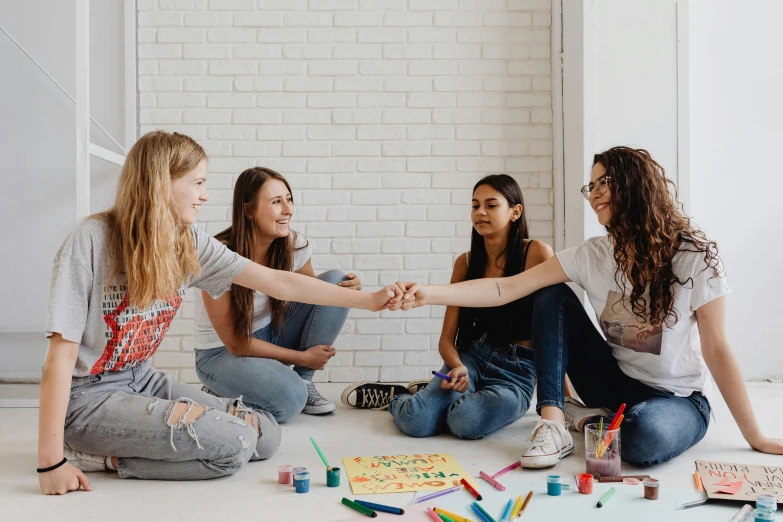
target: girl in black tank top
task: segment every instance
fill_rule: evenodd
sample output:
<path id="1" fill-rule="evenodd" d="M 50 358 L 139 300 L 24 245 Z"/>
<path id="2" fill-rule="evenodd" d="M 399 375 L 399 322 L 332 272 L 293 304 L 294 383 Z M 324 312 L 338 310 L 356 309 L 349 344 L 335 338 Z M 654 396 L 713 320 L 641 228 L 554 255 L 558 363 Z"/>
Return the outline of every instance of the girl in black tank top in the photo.
<path id="1" fill-rule="evenodd" d="M 389 407 L 397 426 L 406 434 L 417 437 L 430 436 L 446 429 L 459 438 L 479 439 L 524 415 L 530 404 L 536 380 L 533 352 L 530 348 L 532 309 L 532 296 L 497 308 L 447 308 L 439 344 L 439 352 L 445 363 L 439 372 L 450 375 L 449 382 L 436 377 L 413 395 L 404 395 L 393 398 Z M 514 275 L 553 256 L 551 249 L 543 242 L 529 240 L 522 193 L 516 181 L 508 175 L 488 175 L 474 186 L 471 217 L 473 226 L 470 251 L 456 259 L 451 283 L 487 277 L 504 277 Z"/>

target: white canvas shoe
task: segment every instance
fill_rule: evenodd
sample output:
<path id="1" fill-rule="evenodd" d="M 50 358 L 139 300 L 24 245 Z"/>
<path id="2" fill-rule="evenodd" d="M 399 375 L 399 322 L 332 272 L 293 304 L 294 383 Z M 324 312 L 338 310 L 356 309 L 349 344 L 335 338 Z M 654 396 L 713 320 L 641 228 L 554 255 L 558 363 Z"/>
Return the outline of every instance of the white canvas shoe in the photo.
<path id="1" fill-rule="evenodd" d="M 542 419 L 537 423 L 528 440 L 533 443 L 520 459 L 522 467 L 529 468 L 542 468 L 554 466 L 563 458 L 571 454 L 574 450 L 573 440 L 567 429 L 562 425 L 556 422 Z"/>
<path id="2" fill-rule="evenodd" d="M 63 449 L 63 453 L 68 462 L 79 469 L 84 472 L 94 472 L 107 471 L 106 461 L 106 457 L 75 451 L 65 447 Z"/>

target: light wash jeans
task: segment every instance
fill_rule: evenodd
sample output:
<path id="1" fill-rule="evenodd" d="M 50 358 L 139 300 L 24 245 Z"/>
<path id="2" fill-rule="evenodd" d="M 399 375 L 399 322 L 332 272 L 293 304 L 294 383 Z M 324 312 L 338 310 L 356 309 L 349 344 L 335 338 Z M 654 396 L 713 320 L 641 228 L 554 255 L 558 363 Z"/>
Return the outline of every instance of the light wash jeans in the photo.
<path id="1" fill-rule="evenodd" d="M 520 418 L 529 408 L 536 381 L 536 364 L 527 358 L 519 358 L 518 353 L 533 358 L 531 349 L 519 346 L 510 354 L 505 354 L 488 344 L 474 341 L 469 349 L 460 351 L 460 358 L 469 371 L 469 389 L 464 393 L 440 389 L 441 379 L 435 376 L 424 389 L 413 395 L 400 395 L 392 400 L 389 409 L 398 428 L 406 434 L 415 437 L 425 437 L 434 435 L 446 429 L 459 438 L 468 439 L 479 439 Z M 440 372 L 447 373 L 451 370 L 444 365 Z"/>
<path id="2" fill-rule="evenodd" d="M 73 379 L 66 417 L 64 437 L 65 446 L 73 450 L 103 456 L 116 456 L 119 476 L 125 478 L 176 480 L 193 480 L 213 478 L 235 473 L 250 460 L 267 459 L 278 449 L 281 438 L 280 427 L 269 412 L 253 411 L 259 423 L 261 436 L 254 427 L 238 418 L 244 405 L 237 399 L 220 398 L 204 393 L 193 386 L 175 381 L 166 373 L 154 370 L 146 361 L 137 367 L 119 372 L 111 372 Z M 177 402 L 206 406 L 207 410 L 190 425 L 169 417 Z M 239 410 L 234 416 L 226 412 L 236 405 Z"/>
<path id="3" fill-rule="evenodd" d="M 589 318 L 582 304 L 572 290 L 564 283 L 543 288 L 534 294 L 533 328 L 532 332 L 538 372 L 537 411 L 546 406 L 564 407 L 564 376 L 566 372 L 580 397 L 588 407 L 603 407 L 615 412 L 621 403 L 626 403 L 625 417 L 621 425 L 622 441 L 621 455 L 623 460 L 640 465 L 650 465 L 662 463 L 684 452 L 702 439 L 708 428 L 711 410 L 707 398 L 697 391 L 686 397 L 679 397 L 670 392 L 651 387 L 626 375 L 620 368 L 609 346 Z M 587 422 L 598 422 L 600 417 L 594 417 Z"/>
<path id="4" fill-rule="evenodd" d="M 307 399 L 307 390 L 303 380 L 311 380 L 315 370 L 299 366 L 291 367 L 275 359 L 252 357 L 239 357 L 232 354 L 224 347 L 196 351 L 196 369 L 199 379 L 211 390 L 221 396 L 233 397 L 242 395 L 244 403 L 253 408 L 270 412 L 278 422 L 284 422 L 294 417 L 303 410 Z M 332 345 L 339 334 L 348 314 L 347 308 L 295 303 L 289 304 L 284 325 L 276 335 L 270 325 L 254 332 L 252 337 L 286 348 L 303 351 L 312 346 L 321 344 Z M 320 274 L 317 279 L 334 284 L 345 280 L 345 274 L 337 269 Z"/>

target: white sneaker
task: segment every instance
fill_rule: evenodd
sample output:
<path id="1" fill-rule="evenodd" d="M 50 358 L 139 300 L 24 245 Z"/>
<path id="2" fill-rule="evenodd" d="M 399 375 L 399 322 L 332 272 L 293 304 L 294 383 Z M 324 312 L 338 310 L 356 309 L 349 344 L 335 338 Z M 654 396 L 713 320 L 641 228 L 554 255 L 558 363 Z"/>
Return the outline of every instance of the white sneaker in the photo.
<path id="1" fill-rule="evenodd" d="M 528 440 L 534 442 L 520 459 L 522 467 L 529 468 L 542 468 L 554 466 L 563 458 L 571 454 L 574 450 L 573 440 L 567 429 L 557 422 L 542 419 L 535 426 Z"/>
<path id="2" fill-rule="evenodd" d="M 580 425 L 582 420 L 596 416 L 603 416 L 611 419 L 611 412 L 605 408 L 589 408 L 580 401 L 573 398 L 566 398 L 564 404 L 564 413 L 567 429 L 576 432 L 582 432 Z"/>
<path id="3" fill-rule="evenodd" d="M 79 469 L 84 472 L 92 472 L 107 471 L 106 461 L 106 457 L 79 452 L 63 447 L 64 456 L 68 462 Z"/>
<path id="4" fill-rule="evenodd" d="M 321 415 L 333 412 L 337 408 L 334 404 L 322 396 L 318 391 L 313 383 L 308 380 L 304 380 L 306 385 L 308 394 L 306 404 L 303 410 L 303 413 L 311 415 Z"/>

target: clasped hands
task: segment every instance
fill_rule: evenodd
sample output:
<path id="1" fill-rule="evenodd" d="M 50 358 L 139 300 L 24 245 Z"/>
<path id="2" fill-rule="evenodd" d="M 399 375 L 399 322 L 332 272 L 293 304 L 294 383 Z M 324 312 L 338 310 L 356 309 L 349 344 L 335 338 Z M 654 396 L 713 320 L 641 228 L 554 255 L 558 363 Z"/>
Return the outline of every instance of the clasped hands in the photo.
<path id="1" fill-rule="evenodd" d="M 373 297 L 373 302 L 372 311 L 389 310 L 397 310 L 402 309 L 403 311 L 418 307 L 427 304 L 426 299 L 426 286 L 418 283 L 410 282 L 399 282 L 387 286 L 375 293 Z"/>

